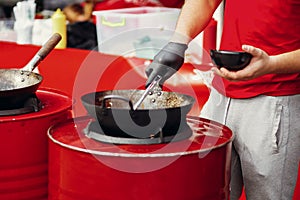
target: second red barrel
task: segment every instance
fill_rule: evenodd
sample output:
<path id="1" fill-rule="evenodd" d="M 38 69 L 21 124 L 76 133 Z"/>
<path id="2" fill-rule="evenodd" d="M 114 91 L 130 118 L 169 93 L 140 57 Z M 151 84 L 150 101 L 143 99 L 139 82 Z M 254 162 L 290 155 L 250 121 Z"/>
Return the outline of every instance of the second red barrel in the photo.
<path id="1" fill-rule="evenodd" d="M 47 131 L 50 126 L 61 121 L 71 118 L 72 99 L 68 96 L 56 90 L 43 88 L 36 91 L 36 95 L 30 99 L 30 105 L 28 99 L 26 106 L 24 107 L 12 110 L 1 110 L 0 123 L 0 200 L 46 200 L 48 197 L 48 154 Z M 41 106 L 40 110 L 22 114 L 16 114 L 17 110 L 21 112 L 33 106 L 36 99 L 40 101 L 39 105 Z M 12 115 L 8 114 L 10 113 L 15 113 Z"/>
<path id="2" fill-rule="evenodd" d="M 197 117 L 188 117 L 188 123 L 193 133 L 191 137 L 179 141 L 161 144 L 114 144 L 102 142 L 86 137 L 85 131 L 92 119 L 88 117 L 80 117 L 58 124 L 50 129 L 48 134 L 49 138 L 49 200 L 71 200 L 92 199 L 114 200 L 118 199 L 129 200 L 163 200 L 167 199 L 178 200 L 186 199 L 193 200 L 203 199 L 208 200 L 221 200 L 228 199 L 229 195 L 230 158 L 233 135 L 230 129 L 218 123 Z"/>

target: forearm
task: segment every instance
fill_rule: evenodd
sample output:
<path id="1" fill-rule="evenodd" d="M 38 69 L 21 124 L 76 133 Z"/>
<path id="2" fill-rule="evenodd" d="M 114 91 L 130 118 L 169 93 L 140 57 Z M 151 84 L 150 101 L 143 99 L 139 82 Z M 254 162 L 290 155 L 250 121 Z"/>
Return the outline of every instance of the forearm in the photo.
<path id="1" fill-rule="evenodd" d="M 210 21 L 212 17 L 214 12 L 222 1 L 223 0 L 186 0 L 185 3 L 182 8 L 181 11 L 176 27 L 174 36 L 171 40 L 175 42 L 186 43 L 186 44 L 189 42 L 200 33 L 203 31 Z"/>
<path id="2" fill-rule="evenodd" d="M 271 56 L 270 55 L 270 59 L 269 66 L 270 64 L 270 69 L 273 69 L 272 73 L 295 73 L 300 72 L 300 49 L 293 51 L 277 55 Z"/>

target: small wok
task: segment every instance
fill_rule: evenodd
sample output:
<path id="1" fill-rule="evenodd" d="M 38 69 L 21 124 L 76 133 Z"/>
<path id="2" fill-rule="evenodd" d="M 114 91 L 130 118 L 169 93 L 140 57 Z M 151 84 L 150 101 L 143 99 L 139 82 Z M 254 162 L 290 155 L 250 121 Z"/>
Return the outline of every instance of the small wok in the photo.
<path id="1" fill-rule="evenodd" d="M 27 99 L 36 92 L 43 79 L 43 78 L 39 73 L 32 72 L 36 67 L 52 50 L 61 39 L 61 36 L 55 32 L 51 37 L 41 48 L 26 66 L 20 69 L 0 69 L 0 109 L 9 109 L 16 108 L 23 105 L 26 99 Z"/>
<path id="2" fill-rule="evenodd" d="M 88 113 L 98 121 L 103 133 L 111 136 L 124 137 L 146 138 L 155 136 L 157 134 L 162 132 L 165 136 L 174 135 L 183 129 L 187 128 L 186 116 L 193 106 L 195 99 L 191 96 L 178 93 L 161 91 L 147 96 L 137 110 L 133 110 L 133 105 L 141 96 L 145 90 L 111 90 L 109 91 L 105 91 L 89 93 L 81 97 L 81 100 Z"/>

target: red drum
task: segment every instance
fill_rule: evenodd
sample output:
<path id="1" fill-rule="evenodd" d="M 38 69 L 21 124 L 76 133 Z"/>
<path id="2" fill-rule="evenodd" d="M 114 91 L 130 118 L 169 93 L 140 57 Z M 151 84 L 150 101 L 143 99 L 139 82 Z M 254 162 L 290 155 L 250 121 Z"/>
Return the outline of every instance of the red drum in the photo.
<path id="1" fill-rule="evenodd" d="M 57 91 L 48 89 L 41 90 L 37 90 L 36 95 L 41 103 L 41 110 L 25 114 L 6 116 L 0 116 L 0 137 L 1 135 L 0 145 L 0 199 L 7 200 L 23 200 L 27 199 L 30 200 L 47 199 L 48 193 L 48 155 L 47 130 L 54 124 L 72 117 L 71 116 L 72 100 L 67 96 Z"/>
<path id="2" fill-rule="evenodd" d="M 229 198 L 230 158 L 233 135 L 230 129 L 223 125 L 206 119 L 195 117 L 188 117 L 187 120 L 192 132 L 190 137 L 180 140 L 155 144 L 112 144 L 87 137 L 87 128 L 94 119 L 87 117 L 80 117 L 57 124 L 48 130 L 49 144 L 49 200 L 80 200 L 85 199 L 94 200 L 114 200 L 118 199 L 127 200 L 164 200 L 168 199 L 177 200 L 187 199 L 192 200 L 223 200 Z"/>

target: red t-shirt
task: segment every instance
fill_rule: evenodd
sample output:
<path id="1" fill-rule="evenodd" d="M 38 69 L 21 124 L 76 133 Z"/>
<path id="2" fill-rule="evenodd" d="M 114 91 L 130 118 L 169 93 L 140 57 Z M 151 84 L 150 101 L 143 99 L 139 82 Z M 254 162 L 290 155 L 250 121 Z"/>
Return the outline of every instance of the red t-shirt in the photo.
<path id="1" fill-rule="evenodd" d="M 224 25 L 221 45 L 219 49 L 226 50 L 241 51 L 242 44 L 248 44 L 262 49 L 270 55 L 274 55 L 296 50 L 300 48 L 300 0 L 273 0 L 269 1 L 263 0 L 226 0 L 224 18 Z M 270 74 L 248 81 L 231 82 L 216 76 L 213 82 L 213 86 L 220 92 L 229 97 L 236 98 L 247 98 L 256 96 L 261 94 L 273 96 L 278 96 L 300 94 L 300 73 L 292 74 Z"/>

